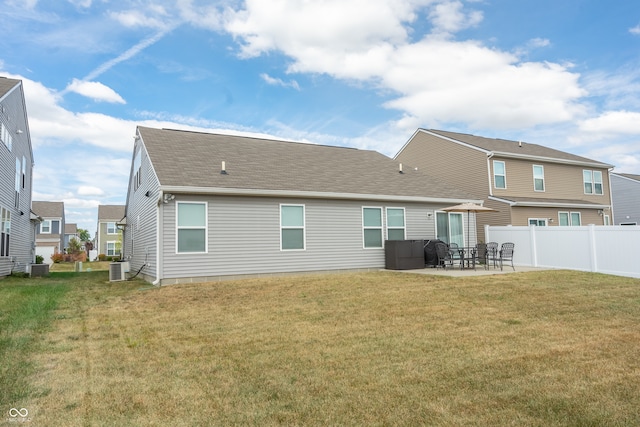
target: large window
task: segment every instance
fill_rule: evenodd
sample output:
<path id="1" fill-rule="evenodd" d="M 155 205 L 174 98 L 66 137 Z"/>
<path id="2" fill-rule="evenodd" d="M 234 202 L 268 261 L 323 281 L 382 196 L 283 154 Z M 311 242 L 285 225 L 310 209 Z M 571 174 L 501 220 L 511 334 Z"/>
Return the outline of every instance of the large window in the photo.
<path id="1" fill-rule="evenodd" d="M 119 255 L 118 246 L 118 242 L 114 241 L 107 241 L 106 254 L 108 256 L 114 256 Z"/>
<path id="2" fill-rule="evenodd" d="M 374 207 L 363 207 L 363 236 L 364 248 L 383 248 L 382 225 L 382 208 Z"/>
<path id="3" fill-rule="evenodd" d="M 580 212 L 559 212 L 559 226 L 581 226 L 581 216 Z"/>
<path id="4" fill-rule="evenodd" d="M 142 182 L 141 171 L 141 149 L 137 149 L 134 156 L 133 166 L 134 180 L 134 191 L 138 189 Z"/>
<path id="5" fill-rule="evenodd" d="M 447 243 L 455 243 L 460 246 L 464 246 L 464 235 L 463 218 L 462 213 L 449 212 L 451 213 L 443 212 L 436 212 L 436 238 Z"/>
<path id="6" fill-rule="evenodd" d="M 11 215 L 9 210 L 4 208 L 0 208 L 0 256 L 4 257 L 9 256 L 9 250 L 11 222 Z"/>
<path id="7" fill-rule="evenodd" d="M 386 212 L 387 214 L 387 240 L 405 240 L 405 212 L 404 208 L 387 208 Z"/>
<path id="8" fill-rule="evenodd" d="M 203 202 L 177 202 L 177 253 L 203 253 L 207 252 L 207 205 Z"/>
<path id="9" fill-rule="evenodd" d="M 305 209 L 304 205 L 280 205 L 281 216 L 281 250 L 305 250 Z"/>
<path id="10" fill-rule="evenodd" d="M 0 139 L 8 149 L 10 152 L 12 149 L 12 138 L 11 134 L 9 130 L 4 124 L 0 123 Z"/>
<path id="11" fill-rule="evenodd" d="M 40 233 L 43 234 L 51 234 L 51 220 L 43 220 L 41 224 L 40 225 Z"/>
<path id="12" fill-rule="evenodd" d="M 583 170 L 584 193 L 588 194 L 603 195 L 603 189 L 602 172 L 600 171 Z"/>
<path id="13" fill-rule="evenodd" d="M 493 161 L 494 177 L 494 187 L 497 189 L 506 189 L 506 167 L 504 161 L 500 161 L 495 160 Z"/>
<path id="14" fill-rule="evenodd" d="M 114 222 L 107 222 L 107 234 L 117 234 L 118 231 L 117 230 L 116 223 Z"/>
<path id="15" fill-rule="evenodd" d="M 533 165 L 534 190 L 542 192 L 545 191 L 544 174 L 544 167 L 540 165 Z"/>

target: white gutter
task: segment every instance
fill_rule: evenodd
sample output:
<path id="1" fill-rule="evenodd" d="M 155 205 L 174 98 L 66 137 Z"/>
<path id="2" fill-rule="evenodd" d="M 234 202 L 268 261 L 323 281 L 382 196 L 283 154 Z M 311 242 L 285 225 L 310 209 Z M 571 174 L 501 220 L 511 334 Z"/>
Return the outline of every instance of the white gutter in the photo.
<path id="1" fill-rule="evenodd" d="M 572 208 L 595 209 L 605 209 L 610 208 L 610 205 L 582 204 L 583 203 L 559 203 L 539 201 L 512 201 L 496 197 L 490 196 L 489 199 L 517 207 L 551 207 Z"/>
<path id="2" fill-rule="evenodd" d="M 364 194 L 307 191 L 250 189 L 232 188 L 207 187 L 167 186 L 162 186 L 160 190 L 161 201 L 164 193 L 198 194 L 207 195 L 242 196 L 267 197 L 302 198 L 335 199 L 348 200 L 388 201 L 395 202 L 443 203 L 449 203 L 454 204 L 458 203 L 471 202 L 481 204 L 484 200 L 477 199 L 475 200 L 463 198 L 441 198 L 412 196 L 390 195 Z"/>

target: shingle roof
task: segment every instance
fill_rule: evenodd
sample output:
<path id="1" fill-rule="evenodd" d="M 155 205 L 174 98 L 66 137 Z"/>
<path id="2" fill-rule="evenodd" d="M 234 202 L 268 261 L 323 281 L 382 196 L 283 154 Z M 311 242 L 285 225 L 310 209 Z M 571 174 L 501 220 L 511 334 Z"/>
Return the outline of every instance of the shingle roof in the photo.
<path id="1" fill-rule="evenodd" d="M 138 127 L 139 133 L 153 164 L 161 185 L 168 186 L 280 191 L 402 196 L 451 199 L 474 199 L 466 193 L 415 170 L 407 169 L 401 175 L 397 162 L 375 151 L 246 137 Z M 222 161 L 225 161 L 227 174 L 220 174 Z"/>
<path id="2" fill-rule="evenodd" d="M 64 229 L 65 234 L 76 234 L 77 232 L 77 224 L 73 223 L 65 223 L 65 231 Z"/>
<path id="3" fill-rule="evenodd" d="M 19 81 L 21 80 L 17 80 L 4 77 L 0 76 L 0 98 L 1 98 L 5 95 L 14 87 L 21 82 Z"/>
<path id="4" fill-rule="evenodd" d="M 633 180 L 640 181 L 640 175 L 631 174 L 621 173 L 616 173 L 616 175 L 617 175 L 628 178 Z"/>
<path id="5" fill-rule="evenodd" d="M 62 202 L 36 201 L 32 201 L 32 211 L 41 217 L 46 218 L 62 218 L 64 213 L 64 203 Z"/>
<path id="6" fill-rule="evenodd" d="M 108 220 L 117 221 L 121 220 L 125 215 L 125 205 L 98 205 L 98 221 L 104 221 Z"/>
<path id="7" fill-rule="evenodd" d="M 605 169 L 613 166 L 604 163 L 558 150 L 536 144 L 532 144 L 520 141 L 515 141 L 493 138 L 488 138 L 467 134 L 430 129 L 427 131 L 480 148 L 487 151 L 548 158 L 553 159 L 565 160 L 577 162 L 601 164 Z"/>

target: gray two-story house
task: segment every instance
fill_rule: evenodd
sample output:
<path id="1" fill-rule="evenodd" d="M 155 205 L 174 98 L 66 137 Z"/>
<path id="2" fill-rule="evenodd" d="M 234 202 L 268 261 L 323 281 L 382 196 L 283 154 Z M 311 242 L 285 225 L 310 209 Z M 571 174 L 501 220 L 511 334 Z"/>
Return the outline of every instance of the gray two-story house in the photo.
<path id="1" fill-rule="evenodd" d="M 22 272 L 29 272 L 29 266 L 35 261 L 34 232 L 36 217 L 31 215 L 33 155 L 22 81 L 14 79 L 0 77 L 0 277 L 8 275 L 13 271 Z"/>
<path id="2" fill-rule="evenodd" d="M 237 136 L 138 127 L 134 149 L 127 198 L 124 239 L 124 258 L 130 261 L 130 271 L 156 284 L 214 280 L 230 277 L 317 271 L 381 269 L 385 267 L 385 241 L 390 240 L 422 240 L 435 238 L 435 210 L 465 202 L 480 202 L 463 191 L 413 169 L 405 168 L 397 162 L 375 151 Z"/>
<path id="3" fill-rule="evenodd" d="M 614 221 L 615 225 L 640 225 L 640 175 L 635 174 L 617 173 L 612 173 L 611 176 L 612 197 L 614 210 Z"/>
<path id="4" fill-rule="evenodd" d="M 551 226 L 610 225 L 612 213 L 609 173 L 613 166 L 602 162 L 536 144 L 430 129 L 418 129 L 397 155 L 395 159 L 424 171 L 465 190 L 475 197 L 483 200 L 484 206 L 492 208 L 497 212 L 477 215 L 479 239 L 484 239 L 484 225 Z M 438 218 L 452 215 L 445 212 L 437 212 Z"/>

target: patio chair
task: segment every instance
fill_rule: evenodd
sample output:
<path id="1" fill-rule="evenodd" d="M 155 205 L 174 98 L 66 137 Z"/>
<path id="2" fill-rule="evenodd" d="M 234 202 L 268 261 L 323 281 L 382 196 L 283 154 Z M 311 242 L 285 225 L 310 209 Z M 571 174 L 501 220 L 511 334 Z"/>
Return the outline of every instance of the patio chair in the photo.
<path id="1" fill-rule="evenodd" d="M 489 268 L 488 267 L 487 262 L 487 244 L 483 243 L 478 243 L 476 246 L 476 250 L 475 255 L 477 262 L 483 264 L 485 269 Z"/>
<path id="2" fill-rule="evenodd" d="M 449 243 L 449 250 L 451 255 L 452 261 L 452 262 L 456 262 L 461 265 L 462 259 L 460 249 L 458 244 L 456 243 Z"/>
<path id="3" fill-rule="evenodd" d="M 449 247 L 447 244 L 440 242 L 435 245 L 438 261 L 438 266 L 441 266 L 446 269 L 447 264 L 453 268 L 453 261 Z"/>
<path id="4" fill-rule="evenodd" d="M 488 268 L 492 262 L 494 268 L 497 267 L 497 264 L 499 260 L 498 242 L 488 242 L 486 245 L 487 250 L 486 257 L 486 267 Z"/>
<path id="5" fill-rule="evenodd" d="M 499 252 L 499 259 L 501 271 L 503 268 L 503 261 L 510 261 L 513 269 L 515 272 L 515 268 L 513 262 L 514 247 L 514 243 L 507 242 L 509 243 L 503 243 Z"/>

